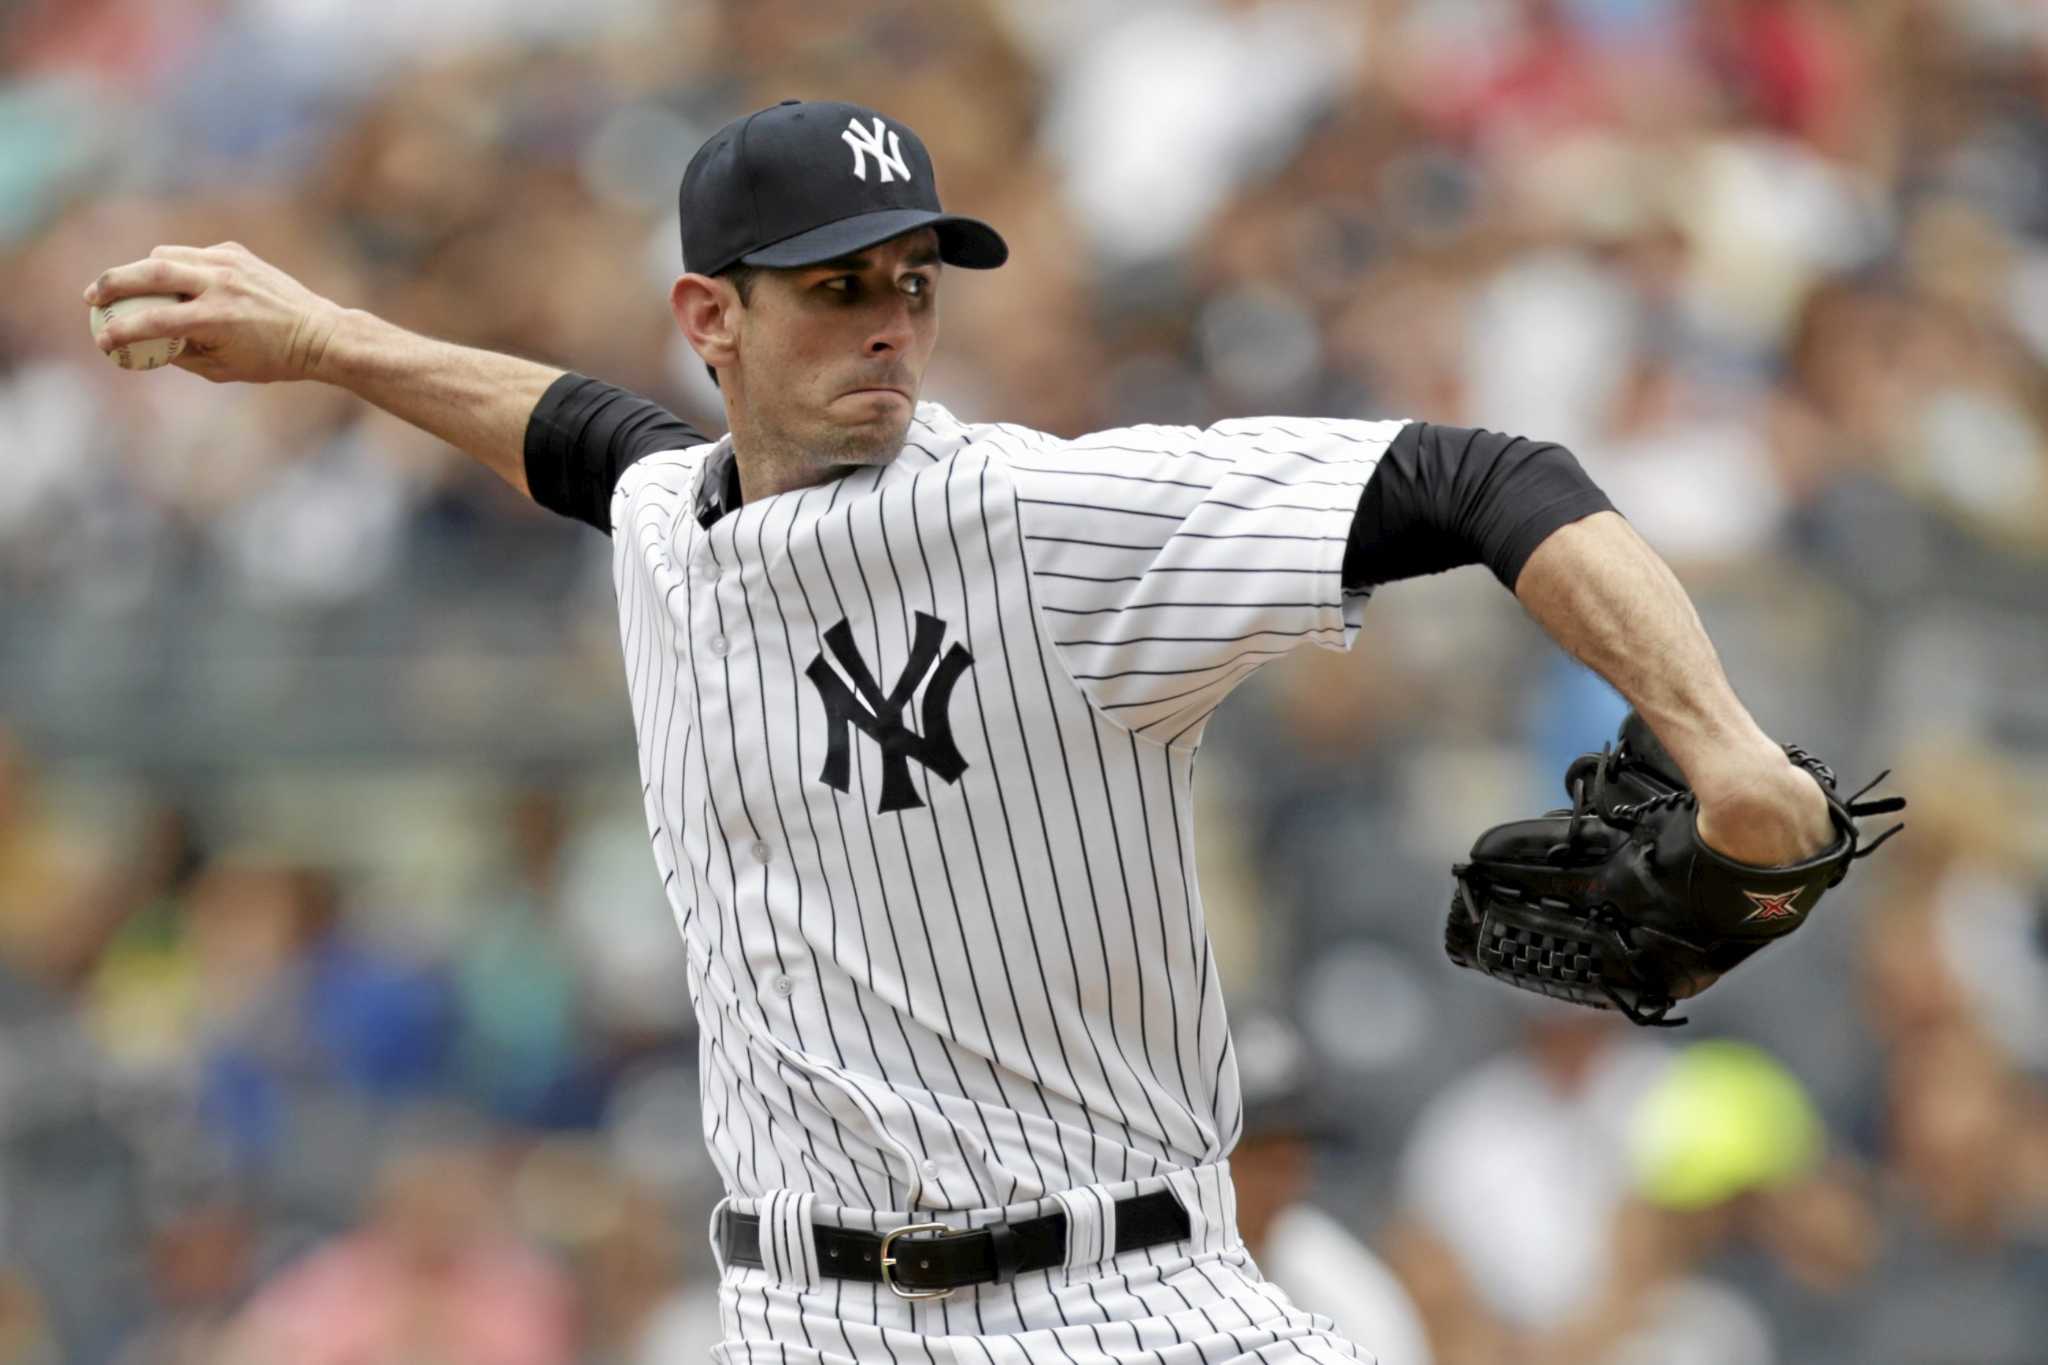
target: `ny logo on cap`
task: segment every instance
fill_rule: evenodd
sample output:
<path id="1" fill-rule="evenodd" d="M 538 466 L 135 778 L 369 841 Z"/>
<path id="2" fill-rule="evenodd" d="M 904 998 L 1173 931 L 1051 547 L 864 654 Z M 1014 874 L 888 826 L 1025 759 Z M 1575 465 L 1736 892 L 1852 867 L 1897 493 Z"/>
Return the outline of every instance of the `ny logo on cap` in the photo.
<path id="1" fill-rule="evenodd" d="M 887 128 L 882 118 L 875 117 L 872 130 L 863 127 L 858 118 L 853 118 L 841 136 L 854 152 L 854 174 L 865 182 L 867 178 L 867 156 L 872 153 L 878 166 L 880 183 L 886 184 L 899 177 L 908 182 L 911 178 L 911 172 L 902 154 L 899 134 Z M 884 151 L 885 136 L 888 147 Z"/>

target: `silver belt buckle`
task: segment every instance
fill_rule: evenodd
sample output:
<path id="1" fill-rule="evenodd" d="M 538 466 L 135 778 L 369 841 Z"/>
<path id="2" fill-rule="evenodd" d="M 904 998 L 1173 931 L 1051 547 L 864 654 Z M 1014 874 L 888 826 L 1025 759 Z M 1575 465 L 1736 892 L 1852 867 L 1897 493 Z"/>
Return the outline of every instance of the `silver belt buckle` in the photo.
<path id="1" fill-rule="evenodd" d="M 907 1225 L 891 1230 L 882 1236 L 879 1255 L 880 1276 L 883 1283 L 899 1299 L 916 1301 L 944 1299 L 956 1291 L 952 1288 L 925 1290 L 908 1289 L 896 1283 L 890 1272 L 898 1259 L 891 1254 L 895 1241 L 909 1234 L 923 1232 L 949 1233 L 954 1230 L 944 1223 L 927 1222 Z"/>

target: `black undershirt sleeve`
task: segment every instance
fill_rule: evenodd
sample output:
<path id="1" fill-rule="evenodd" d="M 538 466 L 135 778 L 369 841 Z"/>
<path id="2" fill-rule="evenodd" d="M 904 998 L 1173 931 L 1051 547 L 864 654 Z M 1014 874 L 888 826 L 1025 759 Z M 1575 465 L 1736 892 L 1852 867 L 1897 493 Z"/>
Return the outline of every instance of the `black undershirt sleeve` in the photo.
<path id="1" fill-rule="evenodd" d="M 1483 561 L 1511 592 L 1529 556 L 1553 530 L 1613 506 L 1565 447 L 1484 431 L 1416 422 L 1404 427 L 1381 458 L 1362 495 L 1349 536 L 1342 572 L 1343 585 L 1352 591 Z"/>
<path id="2" fill-rule="evenodd" d="M 708 439 L 688 423 L 650 400 L 572 371 L 561 376 L 545 391 L 529 418 L 524 438 L 524 464 L 530 496 L 541 506 L 611 534 L 610 501 L 618 479 L 631 464 L 649 454 L 697 446 Z"/>

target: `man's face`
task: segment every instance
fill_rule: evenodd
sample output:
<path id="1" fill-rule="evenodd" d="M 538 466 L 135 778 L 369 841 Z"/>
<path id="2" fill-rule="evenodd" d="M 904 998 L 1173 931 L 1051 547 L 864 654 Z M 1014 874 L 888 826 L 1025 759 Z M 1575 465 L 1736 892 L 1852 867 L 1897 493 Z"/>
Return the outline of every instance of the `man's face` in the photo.
<path id="1" fill-rule="evenodd" d="M 743 406 L 749 426 L 759 435 L 828 465 L 885 464 L 899 454 L 937 337 L 940 264 L 936 233 L 926 228 L 814 267 L 761 271 L 741 312 L 736 364 L 721 376 L 729 399 Z"/>

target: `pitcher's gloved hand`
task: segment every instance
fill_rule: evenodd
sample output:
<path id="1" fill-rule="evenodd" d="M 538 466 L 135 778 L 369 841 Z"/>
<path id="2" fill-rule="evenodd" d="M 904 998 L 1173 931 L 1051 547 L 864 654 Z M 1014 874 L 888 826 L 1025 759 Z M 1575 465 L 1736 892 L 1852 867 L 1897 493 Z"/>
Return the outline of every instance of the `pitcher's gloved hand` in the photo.
<path id="1" fill-rule="evenodd" d="M 1648 726 L 1632 711 L 1622 724 L 1618 742 L 1574 760 L 1565 778 L 1573 806 L 1492 828 L 1477 839 L 1469 861 L 1453 866 L 1456 884 L 1446 929 L 1446 950 L 1452 961 L 1532 991 L 1596 1008 L 1616 1008 L 1636 1024 L 1671 1026 L 1685 1021 L 1667 1017 L 1677 1001 L 1697 994 L 1761 947 L 1799 928 L 1823 894 L 1902 825 L 1862 846 L 1857 818 L 1901 810 L 1904 798 L 1861 799 L 1886 773 L 1846 799 L 1837 796 L 1833 770 L 1798 746 L 1784 747 L 1789 760 L 1814 778 L 1826 799 L 1837 837 L 1814 857 L 1781 866 L 1752 866 L 1727 857 L 1702 842 L 1697 827 L 1698 799 Z"/>

